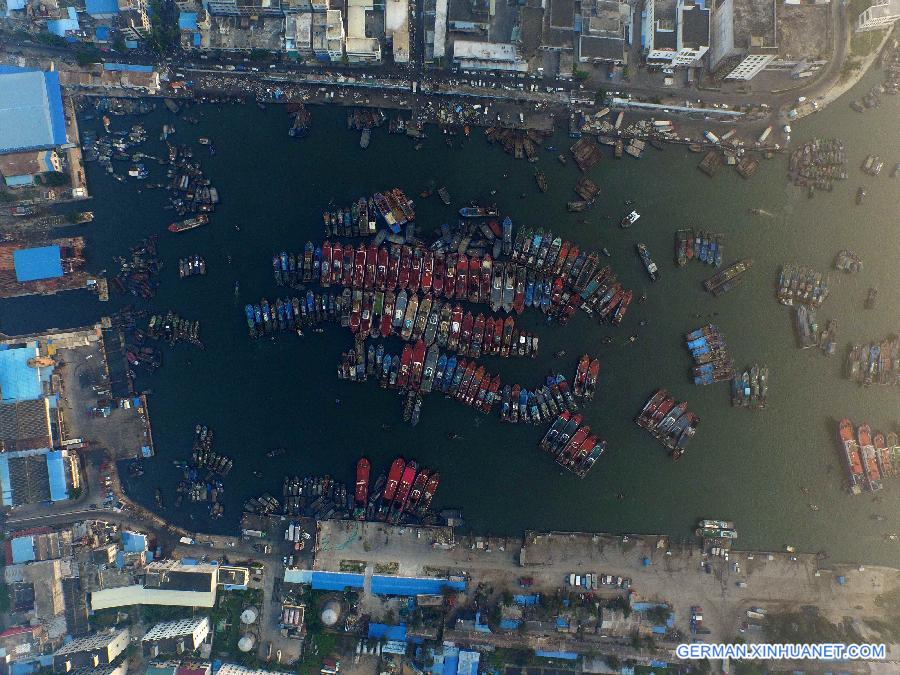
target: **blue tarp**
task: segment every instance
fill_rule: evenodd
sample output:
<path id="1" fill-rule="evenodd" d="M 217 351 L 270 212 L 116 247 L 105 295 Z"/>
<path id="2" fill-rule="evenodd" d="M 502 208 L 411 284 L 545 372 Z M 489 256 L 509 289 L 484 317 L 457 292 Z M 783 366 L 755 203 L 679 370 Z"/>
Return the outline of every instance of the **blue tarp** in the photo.
<path id="1" fill-rule="evenodd" d="M 51 496 L 51 501 L 57 502 L 68 499 L 68 493 L 63 455 L 61 451 L 50 451 L 47 455 L 47 461 L 49 484 Z"/>
<path id="2" fill-rule="evenodd" d="M 551 651 L 535 650 L 535 655 L 539 657 L 569 660 L 578 660 L 578 654 L 574 652 L 558 651 Z"/>
<path id="3" fill-rule="evenodd" d="M 198 32 L 193 35 L 193 46 L 198 47 L 202 46 L 201 45 L 201 36 Z"/>
<path id="4" fill-rule="evenodd" d="M 499 627 L 504 630 L 516 630 L 521 623 L 519 620 L 511 619 L 502 619 L 500 622 Z"/>
<path id="5" fill-rule="evenodd" d="M 17 537 L 11 540 L 12 563 L 16 564 L 34 561 L 36 556 L 35 556 L 33 536 L 25 536 Z"/>
<path id="6" fill-rule="evenodd" d="M 122 541 L 124 552 L 141 552 L 147 550 L 147 539 L 146 535 L 127 531 L 122 531 Z"/>
<path id="7" fill-rule="evenodd" d="M 38 356 L 38 350 L 34 347 L 25 347 L 10 349 L 0 349 L 0 396 L 3 402 L 8 403 L 40 399 L 43 392 L 40 378 L 37 370 L 27 365 L 30 358 Z"/>
<path id="8" fill-rule="evenodd" d="M 368 629 L 368 637 L 374 639 L 385 639 L 399 641 L 406 641 L 407 635 L 406 624 L 394 625 L 395 626 L 378 623 L 370 623 Z"/>
<path id="9" fill-rule="evenodd" d="M 643 612 L 651 610 L 660 607 L 668 607 L 664 603 L 646 602 L 632 602 L 632 610 L 638 612 Z"/>
<path id="10" fill-rule="evenodd" d="M 528 595 L 514 595 L 513 598 L 516 604 L 526 606 L 530 606 L 538 604 L 540 595 L 535 594 L 530 594 Z"/>
<path id="11" fill-rule="evenodd" d="M 453 675 L 457 672 L 459 661 L 459 648 L 446 646 L 445 645 L 443 655 L 443 675 Z"/>
<path id="12" fill-rule="evenodd" d="M 563 617 L 557 617 L 555 623 L 557 628 L 566 628 L 570 625 L 569 624 L 567 619 Z"/>
<path id="13" fill-rule="evenodd" d="M 198 27 L 197 24 L 197 12 L 180 12 L 178 21 L 179 25 L 179 29 L 184 30 L 196 31 Z"/>
<path id="14" fill-rule="evenodd" d="M 395 595 L 410 596 L 422 594 L 435 595 L 440 594 L 444 588 L 448 588 L 459 591 L 465 590 L 465 581 L 451 581 L 446 579 L 399 577 L 394 577 L 375 575 L 372 578 L 372 593 L 379 595 Z"/>
<path id="15" fill-rule="evenodd" d="M 4 181 L 8 187 L 17 187 L 30 186 L 34 184 L 34 177 L 31 173 L 26 175 L 14 176 L 5 176 Z"/>
<path id="16" fill-rule="evenodd" d="M 110 71 L 149 72 L 153 72 L 153 66 L 132 64 L 110 63 L 104 63 L 103 66 L 105 71 Z"/>
<path id="17" fill-rule="evenodd" d="M 104 42 L 109 40 L 110 32 L 110 28 L 106 26 L 97 26 L 95 30 L 95 40 Z"/>
<path id="18" fill-rule="evenodd" d="M 138 48 L 139 44 L 138 41 L 132 40 L 125 40 L 125 45 L 127 49 L 134 49 Z"/>
<path id="19" fill-rule="evenodd" d="M 13 259 L 17 282 L 23 282 L 55 278 L 63 276 L 59 246 L 54 245 L 34 248 L 20 249 L 13 252 Z"/>
<path id="20" fill-rule="evenodd" d="M 76 9 L 68 6 L 67 11 L 68 18 L 65 19 L 51 20 L 47 22 L 47 28 L 49 32 L 59 37 L 64 37 L 67 31 L 78 31 L 80 27 L 78 22 Z"/>
<path id="21" fill-rule="evenodd" d="M 114 15 L 119 13 L 118 3 L 117 0 L 85 0 L 86 12 L 93 17 Z"/>
<path id="22" fill-rule="evenodd" d="M 4 506 L 12 506 L 13 504 L 11 486 L 9 473 L 8 458 L 5 453 L 0 453 L 0 490 L 2 490 L 0 497 Z"/>

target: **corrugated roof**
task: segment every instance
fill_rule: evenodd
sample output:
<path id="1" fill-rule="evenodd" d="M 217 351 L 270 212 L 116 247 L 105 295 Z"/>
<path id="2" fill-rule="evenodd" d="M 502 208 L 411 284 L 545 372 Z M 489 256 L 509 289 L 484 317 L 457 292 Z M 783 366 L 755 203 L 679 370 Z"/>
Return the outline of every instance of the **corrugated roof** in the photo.
<path id="1" fill-rule="evenodd" d="M 119 9 L 117 0 L 85 0 L 86 12 L 92 16 L 102 16 L 118 14 L 119 13 Z"/>
<path id="2" fill-rule="evenodd" d="M 0 396 L 4 402 L 14 402 L 39 399 L 43 393 L 40 377 L 39 369 L 28 367 L 28 360 L 39 355 L 39 350 L 33 346 L 8 349 L 0 349 Z"/>
<path id="3" fill-rule="evenodd" d="M 24 70 L 12 71 L 5 69 L 0 74 L 0 153 L 47 148 L 66 143 L 65 123 L 58 74 Z"/>
<path id="4" fill-rule="evenodd" d="M 56 278 L 63 276 L 60 253 L 61 248 L 57 245 L 20 249 L 13 252 L 13 258 L 17 281 L 21 283 L 29 281 Z"/>
<path id="5" fill-rule="evenodd" d="M 373 575 L 371 589 L 374 594 L 383 595 L 392 595 L 413 596 L 421 594 L 440 594 L 444 588 L 450 588 L 454 590 L 465 590 L 465 582 L 459 581 L 450 581 L 446 579 L 429 578 L 396 577 Z"/>
<path id="6" fill-rule="evenodd" d="M 32 535 L 17 537 L 11 540 L 10 544 L 13 564 L 17 564 L 34 561 L 36 558 L 34 546 L 34 539 Z"/>

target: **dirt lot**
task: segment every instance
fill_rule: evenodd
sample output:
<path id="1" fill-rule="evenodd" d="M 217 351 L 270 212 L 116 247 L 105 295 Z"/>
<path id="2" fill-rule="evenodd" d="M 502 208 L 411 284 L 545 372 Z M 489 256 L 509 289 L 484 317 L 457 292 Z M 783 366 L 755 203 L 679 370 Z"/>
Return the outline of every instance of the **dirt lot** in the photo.
<path id="1" fill-rule="evenodd" d="M 883 614 L 873 603 L 878 594 L 900 587 L 898 571 L 885 568 L 820 570 L 816 556 L 734 552 L 728 558 L 704 556 L 696 546 L 669 547 L 666 538 L 654 537 L 629 538 L 575 533 L 526 534 L 525 539 L 455 538 L 447 528 L 391 527 L 381 523 L 321 522 L 314 569 L 339 571 L 341 560 L 368 561 L 366 576 L 370 577 L 376 563 L 396 562 L 401 576 L 439 576 L 466 572 L 470 589 L 482 581 L 498 592 L 504 589 L 516 590 L 520 576 L 534 577 L 533 592 L 549 593 L 565 586 L 567 574 L 597 573 L 632 578 L 632 588 L 638 599 L 671 603 L 677 626 L 687 633 L 691 605 L 703 606 L 706 626 L 713 630 L 708 639 L 733 640 L 749 606 L 760 606 L 772 609 L 816 605 L 832 620 Z M 623 591 L 602 585 L 594 592 L 601 597 L 613 597 Z M 847 577 L 844 586 L 837 583 L 839 574 Z M 703 570 L 702 563 L 709 562 L 710 572 Z"/>
<path id="2" fill-rule="evenodd" d="M 830 5 L 796 5 L 778 4 L 777 11 L 779 57 L 790 60 L 817 59 L 827 59 L 831 57 Z"/>

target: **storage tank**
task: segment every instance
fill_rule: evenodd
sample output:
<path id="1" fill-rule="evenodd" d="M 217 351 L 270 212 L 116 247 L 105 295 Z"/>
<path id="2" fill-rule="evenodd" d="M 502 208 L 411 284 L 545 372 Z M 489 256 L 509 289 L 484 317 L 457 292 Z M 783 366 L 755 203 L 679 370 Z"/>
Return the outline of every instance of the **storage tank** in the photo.
<path id="1" fill-rule="evenodd" d="M 256 639 L 252 634 L 246 633 L 238 640 L 238 647 L 240 651 L 246 653 L 250 651 L 255 647 Z"/>
<path id="2" fill-rule="evenodd" d="M 334 626 L 337 622 L 340 616 L 341 609 L 339 603 L 333 600 L 331 600 L 325 604 L 321 614 L 322 623 L 326 626 Z"/>
<path id="3" fill-rule="evenodd" d="M 259 614 L 258 609 L 252 606 L 243 610 L 241 614 L 240 619 L 241 623 L 248 625 L 252 625 L 257 621 Z"/>

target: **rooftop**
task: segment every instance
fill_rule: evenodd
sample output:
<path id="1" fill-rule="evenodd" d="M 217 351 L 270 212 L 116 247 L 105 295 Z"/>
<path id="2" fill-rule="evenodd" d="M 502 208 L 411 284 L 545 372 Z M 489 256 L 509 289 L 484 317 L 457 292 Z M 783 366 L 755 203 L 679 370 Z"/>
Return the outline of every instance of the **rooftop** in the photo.
<path id="1" fill-rule="evenodd" d="M 5 452 L 17 450 L 51 447 L 52 445 L 49 403 L 46 399 L 41 398 L 32 400 L 7 403 L 0 403 L 0 451 Z"/>
<path id="2" fill-rule="evenodd" d="M 551 0 L 550 9 L 550 26 L 554 28 L 572 29 L 574 26 L 575 4 L 575 0 Z"/>
<path id="3" fill-rule="evenodd" d="M 41 380 L 41 368 L 34 368 L 28 365 L 29 360 L 39 356 L 39 349 L 33 342 L 25 345 L 3 348 L 7 345 L 0 345 L 0 401 L 7 403 L 19 402 L 40 399 L 43 394 L 43 388 Z"/>
<path id="4" fill-rule="evenodd" d="M 709 46 L 710 13 L 708 9 L 704 8 L 702 2 L 696 4 L 686 2 L 683 6 L 681 17 L 682 24 L 680 30 L 682 47 L 697 48 Z"/>
<path id="5" fill-rule="evenodd" d="M 0 71 L 0 154 L 30 150 L 44 149 L 67 143 L 61 91 L 57 73 L 3 67 Z"/>
<path id="6" fill-rule="evenodd" d="M 654 30 L 653 45 L 654 49 L 661 50 L 666 49 L 674 51 L 677 47 L 676 18 L 676 0 L 653 0 L 654 4 L 654 17 L 655 21 Z"/>
<path id="7" fill-rule="evenodd" d="M 159 623 L 154 626 L 143 636 L 142 641 L 147 642 L 168 639 L 174 637 L 190 635 L 196 630 L 205 624 L 208 625 L 209 620 L 208 617 L 203 616 Z"/>
<path id="8" fill-rule="evenodd" d="M 128 628 L 117 631 L 113 631 L 105 633 L 96 633 L 82 638 L 76 639 L 64 645 L 57 650 L 54 655 L 57 656 L 94 650 L 95 649 L 102 649 L 119 639 L 123 634 L 128 635 Z"/>
<path id="9" fill-rule="evenodd" d="M 58 244 L 35 248 L 25 248 L 17 250 L 13 253 L 13 257 L 16 279 L 20 283 L 24 282 L 63 277 L 63 271 L 61 261 L 61 250 Z"/>
<path id="10" fill-rule="evenodd" d="M 744 49 L 756 49 L 777 46 L 777 28 L 775 3 L 771 0 L 734 0 L 733 8 L 734 16 L 734 40 L 735 46 Z"/>

